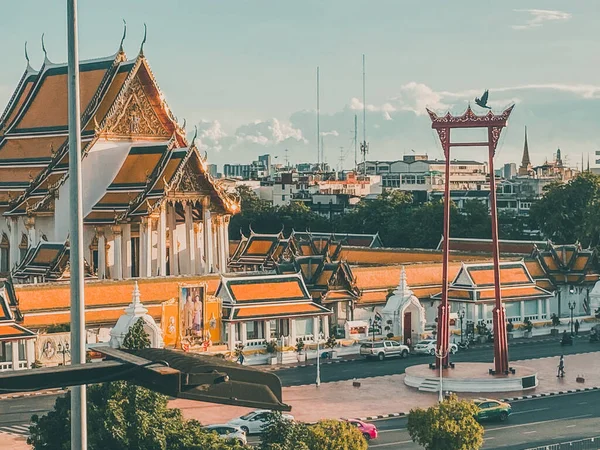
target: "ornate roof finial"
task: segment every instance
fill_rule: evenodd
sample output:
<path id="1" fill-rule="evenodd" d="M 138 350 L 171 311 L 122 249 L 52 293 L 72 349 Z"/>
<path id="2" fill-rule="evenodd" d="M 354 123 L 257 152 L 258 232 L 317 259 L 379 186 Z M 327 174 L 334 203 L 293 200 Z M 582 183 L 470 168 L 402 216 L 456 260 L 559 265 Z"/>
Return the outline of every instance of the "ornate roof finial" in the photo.
<path id="1" fill-rule="evenodd" d="M 120 44 L 119 51 L 121 54 L 124 50 L 123 45 L 124 45 L 124 41 L 126 37 L 127 31 L 127 25 L 125 19 L 123 19 L 123 31 L 122 38 Z"/>
<path id="2" fill-rule="evenodd" d="M 141 44 L 140 51 L 140 56 L 144 56 L 144 53 L 143 49 L 147 39 L 147 26 L 145 22 L 144 24 L 144 35 L 143 40 Z"/>
<path id="3" fill-rule="evenodd" d="M 27 62 L 27 65 L 28 69 L 31 68 L 29 54 L 28 56 L 27 41 L 25 41 L 24 48 L 25 58 Z"/>
<path id="4" fill-rule="evenodd" d="M 43 33 L 41 37 L 41 40 L 42 48 L 45 58 L 46 61 L 48 61 L 47 51 L 45 47 L 44 36 L 45 38 L 45 33 Z"/>
<path id="5" fill-rule="evenodd" d="M 186 123 L 186 118 L 183 119 L 183 124 L 181 128 L 183 129 L 181 130 L 185 130 L 187 122 Z"/>
<path id="6" fill-rule="evenodd" d="M 195 129 L 193 137 L 191 142 L 191 146 L 194 146 L 195 144 L 196 138 L 197 140 L 198 130 L 197 125 L 195 125 L 194 128 Z"/>

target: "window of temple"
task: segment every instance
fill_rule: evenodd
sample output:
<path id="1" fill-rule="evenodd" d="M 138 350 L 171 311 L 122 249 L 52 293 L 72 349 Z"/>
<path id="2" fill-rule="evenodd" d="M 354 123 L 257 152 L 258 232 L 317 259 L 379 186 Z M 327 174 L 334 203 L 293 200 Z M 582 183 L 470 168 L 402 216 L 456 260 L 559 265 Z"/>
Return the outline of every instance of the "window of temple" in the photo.
<path id="1" fill-rule="evenodd" d="M 98 267 L 98 240 L 97 236 L 94 236 L 91 243 L 89 247 L 90 253 L 90 260 L 92 263 L 92 271 L 93 273 L 97 273 Z"/>
<path id="2" fill-rule="evenodd" d="M 0 242 L 0 272 L 9 272 L 9 262 L 10 246 L 9 241 L 7 235 L 3 232 Z"/>
<path id="3" fill-rule="evenodd" d="M 4 342 L 0 342 L 0 362 L 8 362 L 12 361 L 12 346 L 11 342 L 3 341 Z"/>
<path id="4" fill-rule="evenodd" d="M 140 227 L 139 223 L 131 224 L 131 245 L 132 265 L 131 269 L 132 277 L 139 277 L 140 257 Z"/>
<path id="5" fill-rule="evenodd" d="M 246 323 L 247 337 L 248 340 L 260 339 L 264 339 L 264 321 L 250 321 Z"/>
<path id="6" fill-rule="evenodd" d="M 19 245 L 19 249 L 20 261 L 23 261 L 29 247 L 29 245 L 28 238 L 26 234 L 22 234 L 22 236 L 21 241 Z"/>
<path id="7" fill-rule="evenodd" d="M 19 340 L 18 343 L 18 355 L 19 361 L 25 361 L 27 360 L 26 355 L 26 344 L 25 340 Z"/>

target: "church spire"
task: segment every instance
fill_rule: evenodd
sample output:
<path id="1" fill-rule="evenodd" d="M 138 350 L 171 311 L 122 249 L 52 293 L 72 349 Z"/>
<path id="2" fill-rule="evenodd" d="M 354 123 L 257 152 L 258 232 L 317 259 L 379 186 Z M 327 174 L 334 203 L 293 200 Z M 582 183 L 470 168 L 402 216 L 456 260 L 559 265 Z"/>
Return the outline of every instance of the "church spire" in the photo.
<path id="1" fill-rule="evenodd" d="M 527 127 L 525 127 L 525 132 L 524 147 L 521 165 L 519 169 L 519 175 L 528 175 L 529 171 L 531 168 L 531 163 L 529 153 L 528 144 L 527 131 Z"/>

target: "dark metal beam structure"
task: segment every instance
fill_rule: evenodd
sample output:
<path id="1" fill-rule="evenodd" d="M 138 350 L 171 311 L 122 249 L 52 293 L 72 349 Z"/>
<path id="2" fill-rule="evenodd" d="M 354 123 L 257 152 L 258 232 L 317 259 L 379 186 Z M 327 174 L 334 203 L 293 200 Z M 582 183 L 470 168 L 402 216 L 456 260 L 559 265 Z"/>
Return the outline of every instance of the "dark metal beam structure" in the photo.
<path id="1" fill-rule="evenodd" d="M 0 393 L 4 393 L 56 388 L 123 380 L 142 386 L 172 397 L 222 404 L 285 411 L 290 411 L 291 407 L 283 403 L 281 382 L 276 375 L 232 363 L 213 356 L 195 355 L 179 351 L 162 349 L 120 350 L 104 347 L 93 349 L 107 356 L 108 360 L 92 364 L 63 366 L 0 373 Z"/>

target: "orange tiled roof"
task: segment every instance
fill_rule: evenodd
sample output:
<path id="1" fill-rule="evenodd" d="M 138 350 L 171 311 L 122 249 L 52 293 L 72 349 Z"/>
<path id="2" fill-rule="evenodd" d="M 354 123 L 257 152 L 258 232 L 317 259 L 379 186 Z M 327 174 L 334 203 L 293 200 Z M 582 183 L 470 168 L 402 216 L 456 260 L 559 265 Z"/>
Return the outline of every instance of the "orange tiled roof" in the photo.
<path id="1" fill-rule="evenodd" d="M 383 266 L 381 267 L 353 267 L 352 271 L 356 279 L 357 287 L 362 290 L 382 288 L 394 288 L 399 284 L 400 276 L 401 266 Z M 408 283 L 411 289 L 421 286 L 439 286 L 442 282 L 442 263 L 437 264 L 420 264 L 406 265 L 405 269 Z M 460 263 L 454 262 L 449 264 L 449 276 L 451 279 L 455 277 L 461 267 Z"/>
<path id="2" fill-rule="evenodd" d="M 385 304 L 387 300 L 387 296 L 388 292 L 386 291 L 368 291 L 370 292 L 365 292 L 361 294 L 358 303 L 359 305 L 372 304 Z"/>
<path id="3" fill-rule="evenodd" d="M 59 137 L 40 137 L 25 139 L 8 139 L 0 143 L 0 158 L 3 160 L 11 159 L 26 160 L 30 160 L 34 158 L 52 158 L 52 151 L 57 151 L 60 146 L 64 143 L 66 138 L 62 136 Z"/>
<path id="4" fill-rule="evenodd" d="M 524 261 L 527 268 L 530 274 L 534 279 L 541 278 L 545 278 L 548 276 L 547 275 L 540 263 L 537 259 L 528 259 Z"/>
<path id="5" fill-rule="evenodd" d="M 243 302 L 248 301 L 263 300 L 267 299 L 272 300 L 278 299 L 282 300 L 289 299 L 301 299 L 306 298 L 306 294 L 303 290 L 298 279 L 279 282 L 261 282 L 254 284 L 249 283 L 239 284 L 230 283 L 229 288 L 233 295 L 235 300 Z"/>
<path id="6" fill-rule="evenodd" d="M 35 338 L 35 334 L 29 330 L 23 327 L 13 323 L 0 323 L 0 341 L 13 339 L 18 338 L 18 339 L 31 338 Z"/>
<path id="7" fill-rule="evenodd" d="M 574 264 L 572 266 L 573 270 L 579 271 L 583 271 L 586 267 L 590 258 L 590 256 L 586 255 L 578 255 L 575 260 Z"/>
<path id="8" fill-rule="evenodd" d="M 535 286 L 527 286 L 521 287 L 502 288 L 501 293 L 502 299 L 526 298 L 531 297 L 548 297 L 552 296 L 552 294 L 539 287 Z M 480 291 L 480 299 L 491 299 L 495 298 L 495 294 L 493 289 Z"/>
<path id="9" fill-rule="evenodd" d="M 234 308 L 228 320 L 245 319 L 253 319 L 269 317 L 289 317 L 309 315 L 310 316 L 331 314 L 330 311 L 314 303 L 302 303 L 300 304 L 286 304 L 251 306 L 238 308 Z"/>
<path id="10" fill-rule="evenodd" d="M 275 244 L 272 240 L 265 240 L 253 239 L 245 250 L 244 253 L 250 256 L 258 256 L 267 255 Z"/>
<path id="11" fill-rule="evenodd" d="M 529 283 L 532 281 L 528 275 L 525 268 L 520 263 L 518 267 L 504 266 L 500 265 L 500 281 L 502 285 L 509 284 Z M 494 285 L 494 274 L 493 267 L 484 267 L 480 268 L 475 266 L 468 267 L 468 272 L 476 286 Z"/>

